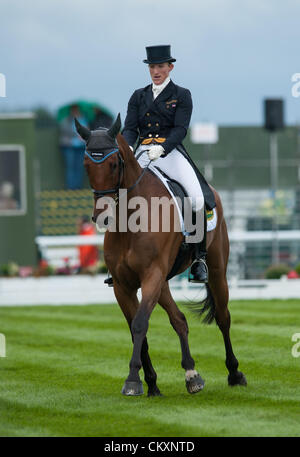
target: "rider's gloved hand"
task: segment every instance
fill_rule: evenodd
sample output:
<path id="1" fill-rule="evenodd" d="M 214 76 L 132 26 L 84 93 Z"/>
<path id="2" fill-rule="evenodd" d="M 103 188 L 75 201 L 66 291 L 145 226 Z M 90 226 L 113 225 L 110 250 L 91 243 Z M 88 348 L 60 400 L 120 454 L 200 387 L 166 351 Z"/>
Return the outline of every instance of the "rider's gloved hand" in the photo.
<path id="1" fill-rule="evenodd" d="M 164 148 L 160 145 L 154 145 L 153 147 L 152 145 L 148 152 L 148 156 L 150 160 L 155 160 L 159 158 L 163 153 L 164 155 Z"/>

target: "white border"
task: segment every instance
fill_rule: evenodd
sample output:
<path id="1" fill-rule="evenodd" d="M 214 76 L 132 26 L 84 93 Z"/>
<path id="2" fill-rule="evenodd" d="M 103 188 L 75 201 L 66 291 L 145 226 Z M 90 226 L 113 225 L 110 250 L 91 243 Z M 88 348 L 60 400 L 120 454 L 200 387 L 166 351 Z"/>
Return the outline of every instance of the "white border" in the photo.
<path id="1" fill-rule="evenodd" d="M 0 154 L 2 150 L 3 151 L 19 151 L 20 177 L 19 175 L 20 183 L 20 198 L 21 208 L 16 210 L 17 209 L 7 210 L 0 210 L 0 217 L 5 216 L 22 216 L 27 214 L 27 200 L 26 177 L 26 166 L 25 153 L 25 149 L 24 145 L 4 144 L 0 144 Z"/>

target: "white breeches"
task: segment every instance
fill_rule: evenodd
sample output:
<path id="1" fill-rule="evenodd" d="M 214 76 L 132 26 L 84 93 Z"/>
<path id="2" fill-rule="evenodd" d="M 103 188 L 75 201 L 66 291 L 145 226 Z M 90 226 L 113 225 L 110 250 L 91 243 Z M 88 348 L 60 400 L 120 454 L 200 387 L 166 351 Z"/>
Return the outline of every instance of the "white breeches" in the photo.
<path id="1" fill-rule="evenodd" d="M 198 179 L 194 170 L 187 160 L 177 149 L 173 149 L 166 157 L 161 157 L 151 163 L 150 167 L 157 166 L 171 178 L 179 182 L 185 189 L 188 195 L 192 200 L 192 208 L 194 212 L 200 211 L 204 205 L 204 199 L 201 187 L 199 183 Z M 149 164 L 149 158 L 146 151 L 139 157 L 138 161 L 141 167 L 144 168 Z M 140 145 L 135 153 L 136 157 L 142 150 L 147 150 L 152 146 L 146 145 Z"/>

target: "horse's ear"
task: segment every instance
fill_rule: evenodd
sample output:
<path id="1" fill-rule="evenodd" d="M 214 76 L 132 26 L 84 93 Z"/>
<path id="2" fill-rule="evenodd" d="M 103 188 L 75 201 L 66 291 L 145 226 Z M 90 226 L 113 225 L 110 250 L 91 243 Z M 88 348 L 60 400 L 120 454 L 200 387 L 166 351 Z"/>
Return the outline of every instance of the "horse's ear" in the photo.
<path id="1" fill-rule="evenodd" d="M 77 119 L 75 118 L 74 117 L 75 122 L 75 126 L 78 133 L 81 137 L 83 140 L 88 141 L 88 140 L 90 137 L 91 133 L 89 129 L 81 125 Z"/>
<path id="2" fill-rule="evenodd" d="M 120 113 L 119 113 L 116 120 L 109 130 L 108 129 L 108 134 L 109 134 L 111 138 L 115 139 L 117 135 L 120 131 L 121 127 L 121 122 Z"/>

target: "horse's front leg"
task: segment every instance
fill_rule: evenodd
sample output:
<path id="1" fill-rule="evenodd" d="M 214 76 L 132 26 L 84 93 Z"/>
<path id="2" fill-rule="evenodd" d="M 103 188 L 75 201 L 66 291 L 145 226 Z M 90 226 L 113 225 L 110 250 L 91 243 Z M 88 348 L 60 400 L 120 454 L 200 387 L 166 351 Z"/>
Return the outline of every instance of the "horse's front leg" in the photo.
<path id="1" fill-rule="evenodd" d="M 125 316 L 131 332 L 132 322 L 136 314 L 139 304 L 136 294 L 136 290 L 132 290 L 120 285 L 116 282 L 114 285 L 114 292 L 118 302 Z M 161 394 L 156 382 L 157 380 L 157 376 L 155 371 L 152 365 L 148 350 L 147 338 L 145 337 L 142 345 L 141 354 L 142 364 L 144 371 L 145 376 L 145 380 L 148 386 L 148 396 L 157 396 L 161 395 Z M 142 395 L 142 389 L 140 389 L 141 393 Z M 132 339 L 133 342 L 133 336 Z"/>
<path id="2" fill-rule="evenodd" d="M 142 383 L 139 376 L 139 371 L 142 365 L 142 348 L 148 328 L 150 316 L 157 302 L 160 295 L 163 282 L 163 276 L 161 271 L 158 268 L 146 273 L 141 282 L 141 288 L 142 298 L 139 306 L 131 325 L 131 330 L 133 341 L 133 353 L 129 365 L 130 371 L 123 387 L 122 393 L 125 395 L 139 395 L 143 394 Z"/>

